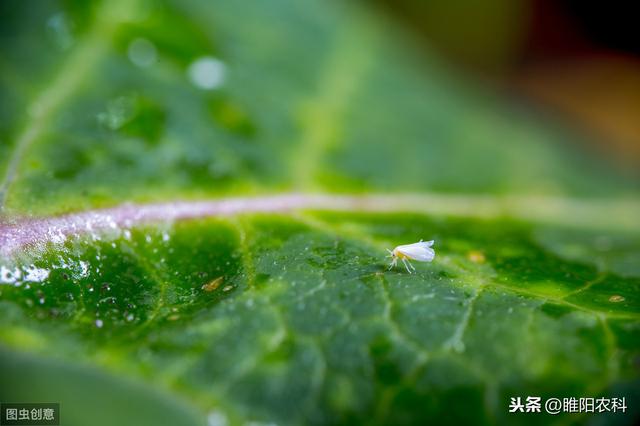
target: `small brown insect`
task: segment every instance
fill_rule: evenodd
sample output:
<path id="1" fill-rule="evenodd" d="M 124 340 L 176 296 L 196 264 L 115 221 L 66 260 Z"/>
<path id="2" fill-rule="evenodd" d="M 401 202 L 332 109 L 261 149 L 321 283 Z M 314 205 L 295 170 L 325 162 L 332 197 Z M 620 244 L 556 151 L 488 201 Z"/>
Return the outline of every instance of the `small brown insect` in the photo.
<path id="1" fill-rule="evenodd" d="M 202 290 L 206 291 L 207 292 L 211 292 L 215 290 L 219 287 L 223 280 L 223 276 L 219 276 L 221 277 L 216 278 L 209 282 L 201 286 Z"/>

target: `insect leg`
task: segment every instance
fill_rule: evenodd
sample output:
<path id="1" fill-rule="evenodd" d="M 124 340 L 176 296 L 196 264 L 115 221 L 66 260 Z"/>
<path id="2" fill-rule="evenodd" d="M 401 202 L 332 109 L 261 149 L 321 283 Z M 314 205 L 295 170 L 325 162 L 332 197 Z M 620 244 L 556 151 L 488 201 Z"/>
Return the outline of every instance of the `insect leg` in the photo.
<path id="1" fill-rule="evenodd" d="M 412 268 L 415 273 L 416 269 L 408 259 L 407 262 L 408 264 L 411 268 L 411 270 Z"/>
<path id="2" fill-rule="evenodd" d="M 392 257 L 392 261 L 391 261 L 388 269 L 386 270 L 391 270 L 393 267 L 397 265 L 397 259 L 396 257 Z"/>
<path id="3" fill-rule="evenodd" d="M 407 262 L 403 257 L 402 261 L 405 267 L 409 274 L 411 274 L 412 273 L 411 268 L 410 270 L 408 264 L 407 266 Z"/>

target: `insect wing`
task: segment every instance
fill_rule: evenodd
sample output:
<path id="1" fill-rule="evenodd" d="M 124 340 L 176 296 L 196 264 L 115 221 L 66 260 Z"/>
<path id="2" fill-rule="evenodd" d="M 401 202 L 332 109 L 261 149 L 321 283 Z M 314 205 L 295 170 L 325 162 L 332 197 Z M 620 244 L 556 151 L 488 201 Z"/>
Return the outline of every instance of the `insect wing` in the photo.
<path id="1" fill-rule="evenodd" d="M 414 244 L 398 246 L 396 249 L 409 258 L 415 260 L 425 262 L 429 262 L 433 260 L 435 256 L 434 250 L 426 243 L 421 242 L 419 243 L 414 243 Z"/>

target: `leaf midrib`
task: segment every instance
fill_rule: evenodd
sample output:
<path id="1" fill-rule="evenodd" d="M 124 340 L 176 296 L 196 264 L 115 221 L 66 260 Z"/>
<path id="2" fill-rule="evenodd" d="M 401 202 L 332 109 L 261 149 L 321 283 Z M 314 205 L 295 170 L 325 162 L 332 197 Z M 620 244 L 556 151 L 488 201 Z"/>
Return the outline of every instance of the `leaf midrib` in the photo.
<path id="1" fill-rule="evenodd" d="M 106 209 L 89 210 L 65 215 L 35 218 L 18 218 L 0 220 L 0 255 L 9 256 L 28 246 L 43 244 L 76 236 L 112 229 L 124 229 L 148 223 L 169 222 L 178 220 L 260 213 L 284 214 L 302 210 L 317 210 L 362 213 L 416 213 L 486 219 L 507 218 L 593 229 L 601 228 L 622 231 L 637 231 L 637 219 L 640 215 L 640 199 L 579 199 L 546 197 L 471 195 L 451 195 L 430 193 L 418 194 L 380 194 L 352 195 L 288 193 L 284 194 L 249 197 L 236 197 L 206 200 L 179 201 L 144 204 L 129 203 Z"/>

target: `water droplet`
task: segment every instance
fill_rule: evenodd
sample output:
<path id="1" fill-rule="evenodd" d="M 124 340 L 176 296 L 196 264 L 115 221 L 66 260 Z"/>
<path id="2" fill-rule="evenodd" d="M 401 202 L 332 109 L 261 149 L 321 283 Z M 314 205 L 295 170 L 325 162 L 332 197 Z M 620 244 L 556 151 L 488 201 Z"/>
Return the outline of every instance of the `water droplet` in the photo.
<path id="1" fill-rule="evenodd" d="M 207 416 L 207 425 L 210 426 L 227 426 L 228 422 L 226 415 L 219 411 L 214 410 L 214 411 L 209 412 Z"/>
<path id="2" fill-rule="evenodd" d="M 135 103 L 133 98 L 125 96 L 121 96 L 107 103 L 106 111 L 98 114 L 97 118 L 100 123 L 112 130 L 116 130 L 120 128 L 131 119 L 133 118 L 135 110 Z"/>
<path id="3" fill-rule="evenodd" d="M 81 261 L 79 263 L 80 269 L 79 273 L 81 278 L 87 277 L 89 274 L 89 265 L 87 262 Z"/>
<path id="4" fill-rule="evenodd" d="M 49 275 L 50 271 L 47 269 L 39 268 L 32 264 L 24 270 L 25 276 L 23 281 L 37 282 L 41 282 L 47 279 Z"/>
<path id="5" fill-rule="evenodd" d="M 53 41 L 60 49 L 65 50 L 72 46 L 74 42 L 74 38 L 71 30 L 72 26 L 64 13 L 60 12 L 51 16 L 47 21 L 46 27 L 48 31 L 52 36 Z"/>
<path id="6" fill-rule="evenodd" d="M 10 269 L 4 266 L 0 266 L 0 283 L 14 284 L 21 278 L 22 274 L 21 270 L 18 268 Z"/>
<path id="7" fill-rule="evenodd" d="M 143 68 L 153 65 L 157 59 L 157 50 L 154 44 L 145 38 L 137 38 L 130 42 L 127 52 L 129 58 L 134 65 Z"/>
<path id="8" fill-rule="evenodd" d="M 208 56 L 203 56 L 192 62 L 188 68 L 187 73 L 190 80 L 196 87 L 206 90 L 211 90 L 220 87 L 224 81 L 226 70 L 224 63 L 214 57 Z"/>

